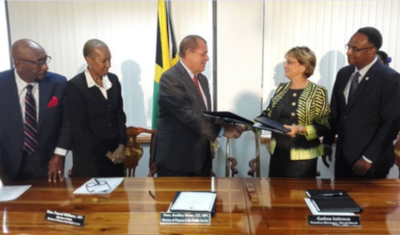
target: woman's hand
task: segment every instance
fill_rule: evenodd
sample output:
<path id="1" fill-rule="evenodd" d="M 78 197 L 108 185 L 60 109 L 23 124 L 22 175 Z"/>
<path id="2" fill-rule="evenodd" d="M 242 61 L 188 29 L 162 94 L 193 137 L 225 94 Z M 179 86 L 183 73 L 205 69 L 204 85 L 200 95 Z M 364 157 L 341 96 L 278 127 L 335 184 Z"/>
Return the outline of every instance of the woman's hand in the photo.
<path id="1" fill-rule="evenodd" d="M 114 150 L 114 152 L 110 152 L 110 151 L 106 153 L 106 157 L 110 159 L 114 164 L 120 164 L 124 162 L 125 158 L 125 146 L 121 144 L 120 144 L 117 149 Z"/>
<path id="2" fill-rule="evenodd" d="M 124 162 L 125 160 L 125 146 L 121 144 L 119 144 L 118 148 L 114 151 L 112 155 L 114 160 L 114 164 L 119 164 Z"/>
<path id="3" fill-rule="evenodd" d="M 299 133 L 301 129 L 300 126 L 296 125 L 284 125 L 285 128 L 290 130 L 291 131 L 287 133 L 285 133 L 289 136 L 293 138 Z"/>

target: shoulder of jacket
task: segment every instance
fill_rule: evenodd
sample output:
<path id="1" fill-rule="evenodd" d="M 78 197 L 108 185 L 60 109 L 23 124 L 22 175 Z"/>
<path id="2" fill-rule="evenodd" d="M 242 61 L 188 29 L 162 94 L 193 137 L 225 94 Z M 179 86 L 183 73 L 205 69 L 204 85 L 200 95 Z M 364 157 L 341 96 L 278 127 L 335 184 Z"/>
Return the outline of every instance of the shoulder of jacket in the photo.
<path id="1" fill-rule="evenodd" d="M 67 82 L 67 78 L 64 76 L 56 73 L 50 72 L 46 72 L 46 76 L 44 81 L 42 82 L 47 82 L 48 84 L 52 83 L 53 84 L 66 84 Z"/>
<path id="2" fill-rule="evenodd" d="M 118 79 L 118 76 L 116 74 L 112 73 L 107 73 L 107 76 L 110 78 L 114 79 Z"/>

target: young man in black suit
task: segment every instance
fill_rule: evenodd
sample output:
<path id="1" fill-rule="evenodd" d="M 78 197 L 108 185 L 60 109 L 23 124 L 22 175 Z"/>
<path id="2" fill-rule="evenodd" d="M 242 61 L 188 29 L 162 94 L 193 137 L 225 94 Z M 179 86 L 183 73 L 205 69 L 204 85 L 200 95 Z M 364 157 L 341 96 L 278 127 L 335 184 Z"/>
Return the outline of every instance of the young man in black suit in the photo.
<path id="1" fill-rule="evenodd" d="M 382 44 L 382 36 L 377 29 L 370 27 L 365 27 L 358 30 L 351 38 L 346 46 L 349 65 L 341 69 L 337 75 L 331 99 L 331 132 L 324 137 L 325 150 L 324 163 L 328 167 L 327 157 L 331 158 L 331 145 L 337 133 L 337 141 L 335 165 L 335 178 L 385 178 L 394 163 L 394 156 L 393 143 L 400 128 L 400 76 L 396 71 L 381 63 L 377 57 L 377 53 Z"/>

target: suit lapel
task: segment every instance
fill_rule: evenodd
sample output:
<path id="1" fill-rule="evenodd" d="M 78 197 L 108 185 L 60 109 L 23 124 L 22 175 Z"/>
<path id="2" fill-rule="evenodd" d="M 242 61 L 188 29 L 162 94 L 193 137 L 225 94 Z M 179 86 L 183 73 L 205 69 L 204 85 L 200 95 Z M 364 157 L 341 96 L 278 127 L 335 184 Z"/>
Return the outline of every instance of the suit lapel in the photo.
<path id="1" fill-rule="evenodd" d="M 195 85 L 193 80 L 188 73 L 181 63 L 182 62 L 178 62 L 177 65 L 179 69 L 182 74 L 182 79 L 186 86 L 196 98 L 197 103 L 204 109 L 202 110 L 207 110 L 203 100 L 202 99 Z M 201 74 L 199 74 L 198 79 L 198 80 L 202 86 L 204 92 L 207 93 L 205 89 L 204 82 L 205 81 L 202 81 L 203 78 Z M 209 99 L 208 94 L 206 94 L 207 101 L 209 104 Z"/>
<path id="2" fill-rule="evenodd" d="M 12 76 L 5 78 L 9 80 L 10 81 L 6 82 L 8 84 L 6 89 L 5 90 L 6 94 L 7 92 L 7 97 L 9 97 L 8 112 L 15 124 L 15 127 L 17 127 L 19 133 L 23 133 L 23 124 L 24 122 L 22 116 L 22 112 L 21 107 L 19 101 L 18 91 L 15 79 L 14 71 L 12 71 Z"/>
<path id="3" fill-rule="evenodd" d="M 282 112 L 289 102 L 291 97 L 287 96 L 286 94 L 288 91 L 291 85 L 291 82 L 284 84 L 282 89 L 278 92 L 283 94 L 280 99 L 279 99 L 274 102 L 278 103 L 278 102 L 282 105 L 277 105 L 273 108 L 275 109 L 273 113 L 272 111 L 272 118 L 276 120 L 278 120 L 281 115 Z"/>
<path id="4" fill-rule="evenodd" d="M 338 97 L 339 101 L 338 99 L 339 105 L 344 109 L 342 110 L 346 110 L 346 107 L 347 109 L 349 105 L 347 104 L 344 92 L 347 85 L 351 76 L 354 72 L 354 66 L 352 66 L 349 70 L 349 72 L 346 72 L 340 79 L 342 80 L 339 86 L 339 89 L 338 89 L 340 93 Z"/>
<path id="5" fill-rule="evenodd" d="M 89 88 L 89 90 L 90 94 L 96 98 L 96 99 L 101 101 L 102 102 L 106 101 L 106 99 L 99 88 L 97 86 L 93 86 Z M 107 96 L 108 96 L 110 92 L 107 92 Z"/>
<path id="6" fill-rule="evenodd" d="M 364 76 L 354 92 L 354 93 L 350 101 L 347 106 L 347 108 L 349 108 L 354 104 L 357 99 L 359 99 L 364 90 L 368 87 L 370 83 L 370 79 L 372 79 L 374 78 L 374 74 L 377 69 L 379 65 L 378 60 L 367 72 L 365 76 Z"/>
<path id="7" fill-rule="evenodd" d="M 38 104 L 39 108 L 39 118 L 37 130 L 39 131 L 44 121 L 46 115 L 47 109 L 47 104 L 51 99 L 52 91 L 51 93 L 51 88 L 48 81 L 48 80 L 47 76 L 44 81 L 38 83 L 39 87 L 39 100 Z"/>
<path id="8" fill-rule="evenodd" d="M 211 99 L 209 90 L 208 85 L 208 84 L 205 77 L 201 74 L 198 75 L 198 80 L 201 85 L 202 89 L 203 89 L 204 93 L 207 103 L 207 108 L 204 103 L 204 102 L 205 101 L 201 102 L 206 111 L 208 106 L 209 108 L 211 104 L 210 98 Z M 198 95 L 200 100 L 202 99 L 202 98 L 199 93 Z M 197 88 L 195 86 L 196 90 L 197 92 Z"/>

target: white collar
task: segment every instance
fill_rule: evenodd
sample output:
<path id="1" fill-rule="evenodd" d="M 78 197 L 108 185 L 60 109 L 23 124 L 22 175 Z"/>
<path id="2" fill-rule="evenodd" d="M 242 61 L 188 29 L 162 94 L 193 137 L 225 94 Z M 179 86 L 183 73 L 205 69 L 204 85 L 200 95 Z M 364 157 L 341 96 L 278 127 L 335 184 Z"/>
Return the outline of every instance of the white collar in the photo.
<path id="1" fill-rule="evenodd" d="M 90 87 L 96 86 L 100 88 L 103 88 L 99 86 L 98 86 L 91 75 L 89 71 L 86 69 L 84 72 L 88 86 L 88 88 L 92 88 Z M 106 75 L 102 77 L 103 86 L 106 91 L 112 87 L 112 84 L 109 79 L 107 75 Z"/>
<path id="2" fill-rule="evenodd" d="M 358 71 L 360 73 L 361 77 L 364 77 L 368 71 L 373 65 L 377 60 L 376 56 L 375 59 L 370 63 L 361 69 L 359 71 L 356 67 L 355 70 L 356 73 Z"/>
<path id="3" fill-rule="evenodd" d="M 193 79 L 193 78 L 195 75 L 191 70 L 187 68 L 187 66 L 183 63 L 184 62 L 180 60 L 180 62 L 188 73 L 191 79 Z"/>
<path id="4" fill-rule="evenodd" d="M 37 85 L 37 82 L 30 83 L 30 84 L 25 82 L 18 74 L 16 70 L 16 67 L 14 70 L 16 84 L 17 84 L 18 93 L 21 93 L 27 86 L 28 85 L 33 85 L 33 89 L 36 89 Z"/>

